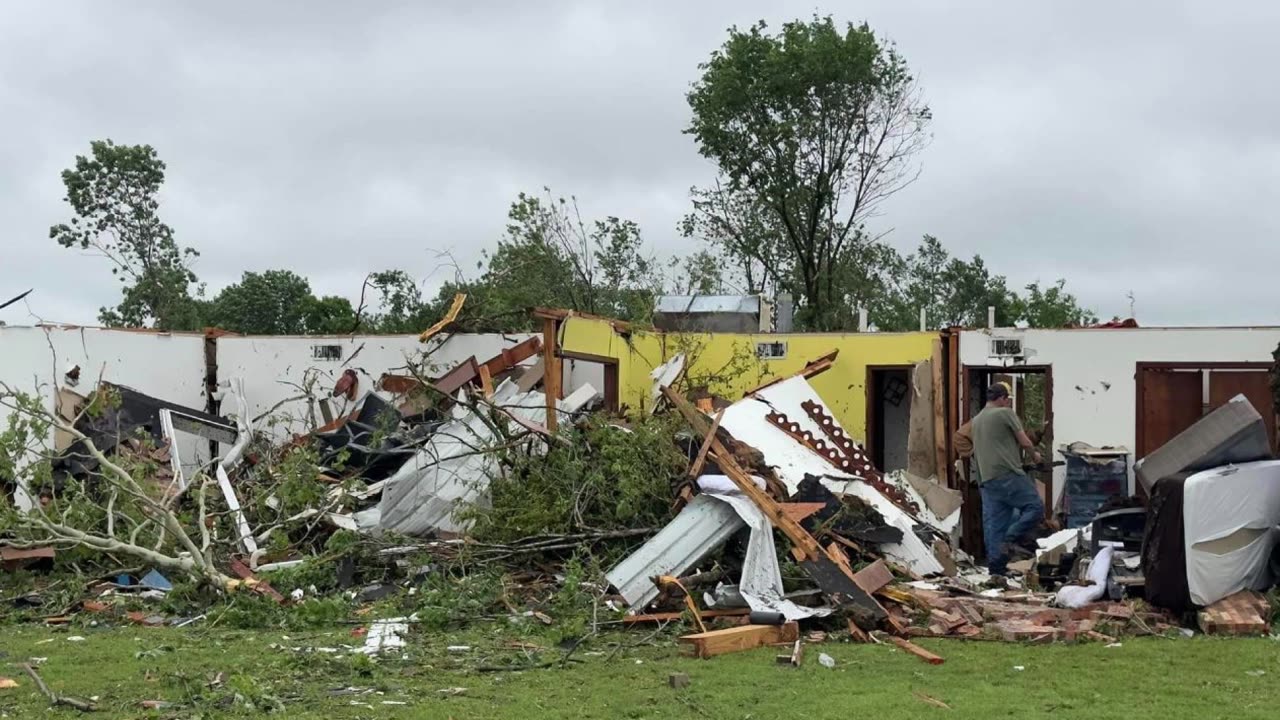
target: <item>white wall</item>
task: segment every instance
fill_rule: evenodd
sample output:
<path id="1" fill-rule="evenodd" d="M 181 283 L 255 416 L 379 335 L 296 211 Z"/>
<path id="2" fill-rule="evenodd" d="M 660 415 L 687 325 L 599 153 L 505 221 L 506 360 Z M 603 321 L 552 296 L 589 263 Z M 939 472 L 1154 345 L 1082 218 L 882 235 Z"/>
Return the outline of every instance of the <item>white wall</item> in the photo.
<path id="1" fill-rule="evenodd" d="M 55 388 L 62 386 L 84 394 L 96 385 L 98 378 L 196 409 L 204 409 L 204 337 L 199 334 L 179 334 L 73 327 L 22 327 L 0 326 L 0 379 L 16 390 L 39 394 L 51 411 L 54 407 Z M 194 440 L 180 448 L 183 459 L 194 461 L 208 456 L 207 444 Z M 75 386 L 66 385 L 64 374 L 73 364 L 81 367 L 80 382 Z M 7 427 L 9 411 L 0 407 L 0 428 Z"/>
<path id="2" fill-rule="evenodd" d="M 1140 362 L 1270 362 L 1280 339 L 1280 328 L 1144 328 L 1130 329 L 1030 330 L 1004 329 L 961 332 L 960 361 L 963 366 L 1017 367 L 989 357 L 990 337 L 1014 337 L 1023 339 L 1026 365 L 1051 365 L 1054 444 L 1059 446 L 1080 440 L 1096 446 L 1125 446 L 1133 453 L 1136 449 L 1136 365 Z M 1064 468 L 1055 469 L 1055 505 L 1062 491 Z M 1130 455 L 1130 489 L 1133 489 L 1132 463 L 1137 459 Z M 961 397 L 962 409 L 969 399 Z"/>
<path id="3" fill-rule="evenodd" d="M 236 376 L 244 379 L 246 397 L 253 417 L 270 412 L 277 420 L 277 434 L 307 431 L 311 426 L 309 402 L 297 398 L 304 394 L 308 380 L 314 378 L 312 389 L 315 399 L 328 397 L 334 385 L 347 368 L 355 369 L 360 380 L 356 399 L 372 388 L 383 373 L 406 374 L 409 364 L 420 364 L 426 375 L 441 374 L 471 356 L 483 361 L 530 337 L 526 334 L 456 334 L 440 342 L 419 343 L 417 335 L 349 336 L 226 336 L 217 339 L 218 376 L 220 383 Z M 338 346 L 341 350 L 338 360 L 316 359 L 316 346 Z M 349 403 L 342 398 L 330 400 L 335 417 L 350 412 Z M 318 407 L 315 411 L 317 421 L 322 422 Z"/>

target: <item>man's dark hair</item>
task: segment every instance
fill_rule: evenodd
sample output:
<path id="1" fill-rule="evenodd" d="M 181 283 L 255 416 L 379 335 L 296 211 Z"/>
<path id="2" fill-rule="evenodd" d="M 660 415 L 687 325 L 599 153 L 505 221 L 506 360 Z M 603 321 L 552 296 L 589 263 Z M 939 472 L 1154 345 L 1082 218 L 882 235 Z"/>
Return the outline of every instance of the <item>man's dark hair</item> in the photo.
<path id="1" fill-rule="evenodd" d="M 987 388 L 986 395 L 988 402 L 992 401 L 1001 400 L 1009 397 L 1009 393 L 1004 383 L 994 383 Z"/>

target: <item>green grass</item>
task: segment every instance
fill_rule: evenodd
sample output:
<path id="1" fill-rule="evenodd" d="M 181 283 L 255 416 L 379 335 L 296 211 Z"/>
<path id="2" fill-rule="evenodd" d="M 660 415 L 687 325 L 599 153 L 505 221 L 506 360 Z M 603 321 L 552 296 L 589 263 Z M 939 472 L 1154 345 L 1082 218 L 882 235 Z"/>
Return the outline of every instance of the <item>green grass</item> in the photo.
<path id="1" fill-rule="evenodd" d="M 1115 649 L 1100 644 L 1031 646 L 990 642 L 926 641 L 920 643 L 947 658 L 943 666 L 930 666 L 887 646 L 853 645 L 836 641 L 808 645 L 802 669 L 776 666 L 771 648 L 700 661 L 680 657 L 671 640 L 630 648 L 644 636 L 640 631 L 603 636 L 578 650 L 567 668 L 481 673 L 476 666 L 525 661 L 521 651 L 506 647 L 513 629 L 503 625 L 456 635 L 420 634 L 411 636 L 406 658 L 368 659 L 299 653 L 280 647 L 358 644 L 345 627 L 326 632 L 252 632 L 202 628 L 175 629 L 0 627 L 0 673 L 21 683 L 17 689 L 0 690 L 0 718 L 77 716 L 70 708 L 47 709 L 47 701 L 15 664 L 43 656 L 40 673 L 55 692 L 81 697 L 98 696 L 98 718 L 175 717 L 250 717 L 276 706 L 281 717 L 338 720 L 350 718 L 807 718 L 1122 718 L 1274 718 L 1280 701 L 1280 644 L 1268 639 L 1127 639 Z M 670 672 L 688 673 L 692 685 L 680 691 L 667 687 Z M 142 700 L 166 700 L 182 706 L 158 712 L 140 709 Z M 218 671 L 228 674 L 227 685 L 210 690 L 206 683 Z M 372 690 L 365 695 L 333 695 L 332 690 L 346 686 Z M 531 656 L 541 662 L 562 656 L 555 648 Z M 818 664 L 820 651 L 836 659 L 835 670 Z M 465 695 L 444 698 L 439 689 L 465 687 Z M 471 644 L 470 653 L 449 653 L 449 644 Z M 950 710 L 930 705 L 918 694 L 945 702 Z M 618 641 L 626 644 L 612 659 L 607 657 Z"/>

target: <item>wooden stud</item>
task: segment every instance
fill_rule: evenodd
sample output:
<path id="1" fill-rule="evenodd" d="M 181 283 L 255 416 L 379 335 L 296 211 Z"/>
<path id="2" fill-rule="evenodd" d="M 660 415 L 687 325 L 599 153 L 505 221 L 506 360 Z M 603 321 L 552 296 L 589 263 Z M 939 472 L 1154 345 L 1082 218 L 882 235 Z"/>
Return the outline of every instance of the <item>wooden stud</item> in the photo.
<path id="1" fill-rule="evenodd" d="M 739 489 L 760 508 L 772 525 L 782 531 L 793 543 L 792 553 L 798 562 L 813 564 L 806 567 L 806 571 L 816 575 L 821 588 L 823 580 L 832 581 L 822 571 L 821 565 L 824 558 L 837 566 L 846 577 L 851 586 L 848 590 L 861 591 L 852 580 L 852 574 L 842 553 L 837 554 L 830 549 L 824 550 L 814 537 L 796 521 L 790 518 L 768 494 L 756 486 L 750 477 L 737 463 L 733 456 L 714 434 L 710 433 L 706 417 L 693 408 L 687 400 L 666 385 L 660 389 L 664 395 L 683 416 L 697 434 L 712 437 L 712 449 L 722 470 Z M 887 613 L 871 596 L 866 594 L 862 597 L 850 597 L 848 599 L 879 618 L 887 617 Z M 837 545 L 831 547 L 838 551 Z"/>
<path id="2" fill-rule="evenodd" d="M 486 398 L 492 397 L 494 393 L 494 389 L 491 376 L 488 367 L 484 365 L 479 366 L 479 375 L 481 386 L 483 393 Z"/>
<path id="3" fill-rule="evenodd" d="M 782 625 L 749 625 L 682 636 L 677 640 L 684 645 L 683 649 L 686 654 L 703 659 L 729 653 L 748 650 L 768 645 L 795 642 L 799 636 L 798 625 L 794 622 L 789 622 Z"/>
<path id="4" fill-rule="evenodd" d="M 557 356 L 558 344 L 557 337 L 559 321 L 549 317 L 543 319 L 543 360 L 544 374 L 543 387 L 546 400 L 546 426 L 553 434 L 558 428 L 558 403 L 562 382 L 561 365 Z"/>
<path id="5" fill-rule="evenodd" d="M 703 442 L 695 459 L 689 470 L 688 475 L 691 480 L 696 480 L 701 474 L 707 455 L 716 436 L 724 411 L 722 410 L 716 414 L 709 430 L 705 436 Z"/>
<path id="6" fill-rule="evenodd" d="M 890 641 L 894 643 L 899 648 L 919 658 L 929 664 L 934 665 L 938 665 L 943 664 L 944 658 L 926 650 L 900 637 L 890 636 Z"/>
<path id="7" fill-rule="evenodd" d="M 941 337 L 933 340 L 931 369 L 932 373 L 934 434 L 936 462 L 935 475 L 938 479 L 947 477 L 947 470 L 949 462 L 948 453 L 948 439 L 946 417 L 947 413 L 944 381 L 944 358 Z"/>

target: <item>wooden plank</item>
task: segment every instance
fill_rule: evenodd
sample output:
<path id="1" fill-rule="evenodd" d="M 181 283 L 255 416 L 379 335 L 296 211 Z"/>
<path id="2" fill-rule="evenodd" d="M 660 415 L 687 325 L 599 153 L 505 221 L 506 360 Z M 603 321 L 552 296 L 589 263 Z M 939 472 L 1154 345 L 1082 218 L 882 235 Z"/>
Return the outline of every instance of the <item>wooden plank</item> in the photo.
<path id="1" fill-rule="evenodd" d="M 931 368 L 933 392 L 932 394 L 933 406 L 934 437 L 936 461 L 935 470 L 938 477 L 944 477 L 949 463 L 947 448 L 948 437 L 946 419 L 946 404 L 944 382 L 944 359 L 941 337 L 933 339 Z"/>
<path id="2" fill-rule="evenodd" d="M 554 433 L 558 428 L 558 402 L 562 380 L 561 367 L 557 354 L 558 344 L 557 337 L 559 320 L 549 317 L 543 319 L 543 365 L 544 369 L 543 382 L 546 401 L 546 424 L 549 430 Z"/>
<path id="3" fill-rule="evenodd" d="M 786 643 L 794 643 L 799 637 L 798 625 L 794 622 L 789 622 L 782 625 L 749 625 L 682 636 L 678 640 L 683 646 L 683 652 L 694 657 L 705 659 L 724 654 L 743 651 L 765 646 Z"/>
<path id="4" fill-rule="evenodd" d="M 678 620 L 684 617 L 685 611 L 677 612 L 654 613 L 629 616 L 624 616 L 620 622 L 627 625 L 654 622 L 666 622 Z M 703 618 L 740 617 L 747 616 L 751 612 L 749 608 L 741 608 L 739 609 L 715 610 L 703 610 L 699 612 Z"/>
<path id="5" fill-rule="evenodd" d="M 801 503 L 779 503 L 779 507 L 790 517 L 797 522 L 800 522 L 826 507 L 826 504 L 821 502 L 803 502 Z M 835 537 L 838 542 L 844 538 Z"/>
<path id="6" fill-rule="evenodd" d="M 781 665 L 789 665 L 795 667 L 800 667 L 803 661 L 803 644 L 801 639 L 796 639 L 790 653 L 775 655 L 776 662 Z"/>
<path id="7" fill-rule="evenodd" d="M 905 639 L 898 637 L 890 636 L 890 641 L 894 643 L 899 648 L 919 658 L 929 664 L 934 665 L 939 665 L 944 663 L 944 658 L 926 650 Z"/>
<path id="8" fill-rule="evenodd" d="M 834 364 L 839 352 L 837 349 L 806 364 L 803 369 L 793 374 L 772 379 L 745 393 L 744 397 L 750 397 L 764 390 L 785 380 L 797 377 L 811 378 L 831 368 Z"/>
<path id="9" fill-rule="evenodd" d="M 494 393 L 494 389 L 491 376 L 487 365 L 481 365 L 479 368 L 479 379 L 483 393 L 486 398 L 492 397 Z"/>
<path id="10" fill-rule="evenodd" d="M 479 375 L 479 368 L 474 356 L 471 356 L 450 370 L 432 384 L 435 389 L 446 396 L 452 397 L 456 391 L 474 381 Z"/>
<path id="11" fill-rule="evenodd" d="M 688 472 L 688 476 L 691 480 L 695 480 L 700 476 L 708 454 L 719 427 L 723 414 L 723 409 L 714 418 L 710 428 L 704 438 L 703 442 L 695 459 Z"/>
<path id="12" fill-rule="evenodd" d="M 540 356 L 534 365 L 526 369 L 517 381 L 517 386 L 520 392 L 525 393 L 530 391 L 543 379 L 544 373 L 544 359 Z"/>
<path id="13" fill-rule="evenodd" d="M 481 364 L 482 370 L 487 368 L 490 378 L 517 366 L 522 362 L 538 354 L 542 347 L 542 341 L 540 337 L 534 336 L 509 348 L 505 348 L 499 353 Z"/>
<path id="14" fill-rule="evenodd" d="M 875 562 L 863 568 L 853 575 L 853 581 L 868 594 L 873 594 L 893 582 L 894 576 L 883 560 L 876 560 Z"/>
<path id="15" fill-rule="evenodd" d="M 446 326 L 454 321 L 462 308 L 467 296 L 462 293 L 456 293 L 449 309 L 444 317 L 421 333 L 419 337 L 419 342 L 425 342 L 440 331 Z"/>

